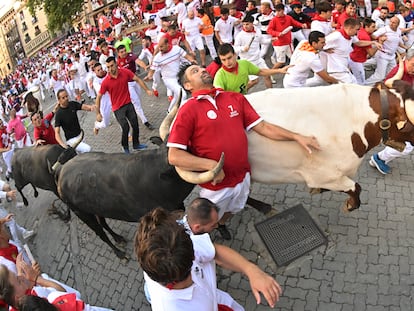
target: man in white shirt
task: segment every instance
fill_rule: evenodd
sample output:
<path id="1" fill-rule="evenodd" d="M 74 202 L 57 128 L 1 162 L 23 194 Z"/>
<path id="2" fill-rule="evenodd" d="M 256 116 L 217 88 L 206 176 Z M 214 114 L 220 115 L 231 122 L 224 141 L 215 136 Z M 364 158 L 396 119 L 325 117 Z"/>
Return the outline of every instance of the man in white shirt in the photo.
<path id="1" fill-rule="evenodd" d="M 253 23 L 255 18 L 249 15 L 243 19 L 242 24 L 242 31 L 238 33 L 235 39 L 234 48 L 235 52 L 239 55 L 240 59 L 244 59 L 249 61 L 261 69 L 269 69 L 266 63 L 262 57 L 258 57 L 261 51 L 261 46 L 266 44 L 270 45 L 271 39 L 267 36 L 263 36 L 260 29 L 254 27 Z M 249 84 L 247 88 L 249 89 L 253 86 L 258 83 L 258 76 L 253 75 L 249 75 Z M 272 86 L 271 76 L 264 76 L 264 80 L 266 88 L 271 88 Z"/>
<path id="2" fill-rule="evenodd" d="M 173 98 L 169 106 L 168 111 L 170 111 L 177 101 L 181 93 L 182 89 L 177 80 L 177 76 L 180 67 L 181 61 L 185 59 L 193 63 L 196 63 L 195 59 L 184 51 L 183 49 L 176 45 L 170 45 L 168 38 L 162 38 L 159 43 L 158 46 L 160 52 L 154 56 L 152 64 L 148 74 L 143 80 L 152 80 L 155 70 L 160 70 L 163 82 L 164 82 L 165 86 L 173 92 Z"/>
<path id="3" fill-rule="evenodd" d="M 365 85 L 373 85 L 377 82 L 382 81 L 390 70 L 396 66 L 395 55 L 399 46 L 404 49 L 408 49 L 403 43 L 401 36 L 401 31 L 399 27 L 400 20 L 395 16 L 390 19 L 389 25 L 375 31 L 372 36 L 377 39 L 383 44 L 382 49 L 378 51 L 375 55 L 376 63 L 376 68 L 374 73 L 366 80 Z"/>
<path id="4" fill-rule="evenodd" d="M 316 8 L 318 13 L 313 17 L 311 24 L 311 31 L 319 31 L 325 34 L 326 37 L 329 34 L 333 31 L 332 26 L 331 18 L 332 14 L 332 5 L 327 2 L 323 1 L 318 4 Z"/>
<path id="5" fill-rule="evenodd" d="M 100 129 L 105 128 L 109 125 L 110 121 L 110 116 L 112 105 L 110 96 L 108 92 L 107 92 L 102 96 L 100 108 L 100 112 L 102 116 L 102 122 L 95 121 L 94 129 L 93 130 L 95 135 L 97 135 Z M 95 75 L 93 79 L 93 86 L 97 95 L 101 87 L 102 81 L 106 78 L 107 72 L 103 70 L 101 63 L 96 63 L 93 68 Z"/>
<path id="6" fill-rule="evenodd" d="M 374 14 L 372 15 L 372 19 L 375 21 L 377 29 L 382 28 L 388 25 L 389 24 L 389 20 L 387 17 L 389 13 L 389 11 L 388 7 L 385 6 L 380 8 L 379 13 L 377 18 L 374 19 Z"/>
<path id="7" fill-rule="evenodd" d="M 220 14 L 221 16 L 216 22 L 214 30 L 215 30 L 215 35 L 220 45 L 224 43 L 228 43 L 232 44 L 233 42 L 233 31 L 234 25 L 236 25 L 241 22 L 239 21 L 235 18 L 233 16 L 229 16 L 229 9 L 227 8 L 221 8 L 220 10 Z"/>
<path id="8" fill-rule="evenodd" d="M 348 18 L 344 23 L 343 28 L 326 36 L 326 45 L 323 52 L 321 54 L 321 61 L 329 75 L 344 83 L 358 83 L 355 77 L 351 72 L 349 68 L 349 54 L 353 51 L 352 44 L 359 46 L 366 46 L 373 45 L 378 46 L 378 42 L 371 41 L 359 40 L 356 36 L 360 26 L 359 21 L 353 18 Z M 317 75 L 308 81 L 309 86 L 324 85 L 327 83 L 318 75 Z"/>
<path id="9" fill-rule="evenodd" d="M 187 9 L 183 2 L 180 0 L 173 0 L 174 4 L 171 8 L 176 16 L 177 16 L 177 23 L 180 29 L 181 29 L 183 20 L 187 17 Z"/>
<path id="10" fill-rule="evenodd" d="M 308 41 L 301 41 L 296 48 L 292 55 L 290 64 L 295 66 L 289 68 L 286 75 L 284 76 L 283 83 L 284 88 L 291 88 L 308 86 L 306 82 L 311 72 L 317 75 L 327 83 L 336 83 L 339 81 L 327 73 L 319 58 L 319 53 L 324 47 L 326 43 L 325 40 L 325 35 L 319 31 L 311 31 Z"/>
<path id="11" fill-rule="evenodd" d="M 224 305 L 236 311 L 245 310 L 229 294 L 217 289 L 216 272 L 215 273 L 216 260 L 228 269 L 244 273 L 249 279 L 254 295 L 260 304 L 260 292 L 264 295 L 272 308 L 278 300 L 282 289 L 277 282 L 255 265 L 233 250 L 225 246 L 212 243 L 208 233 L 217 226 L 218 218 L 217 207 L 208 200 L 199 198 L 193 201 L 188 210 L 188 214 L 178 223 L 161 208 L 150 212 L 151 216 L 142 218 L 136 238 L 136 253 L 139 261 L 144 271 L 147 292 L 151 299 L 152 311 L 177 310 L 217 311 L 220 305 Z M 174 252 L 161 253 L 156 250 L 162 245 L 170 245 L 174 248 Z M 166 271 L 179 271 L 181 275 L 175 275 L 173 281 Z M 176 255 L 167 259 L 165 255 L 172 253 Z M 170 265 L 171 269 L 164 269 L 165 265 Z M 173 269 L 176 264 L 178 269 Z M 157 219 L 156 223 L 152 220 Z M 160 269 L 155 268 L 164 266 Z"/>
<path id="12" fill-rule="evenodd" d="M 182 30 L 185 35 L 188 42 L 191 48 L 191 50 L 195 52 L 197 48 L 200 54 L 201 64 L 203 66 L 207 65 L 206 64 L 206 56 L 203 42 L 202 38 L 200 34 L 200 30 L 203 25 L 202 20 L 198 17 L 195 16 L 194 10 L 189 9 L 187 13 L 187 18 L 183 20 L 182 25 Z"/>

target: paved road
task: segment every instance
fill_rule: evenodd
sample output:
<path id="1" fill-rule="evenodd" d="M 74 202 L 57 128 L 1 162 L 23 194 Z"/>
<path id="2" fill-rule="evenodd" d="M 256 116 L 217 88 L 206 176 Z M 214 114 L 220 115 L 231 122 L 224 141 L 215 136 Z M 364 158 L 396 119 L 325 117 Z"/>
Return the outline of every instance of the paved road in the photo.
<path id="1" fill-rule="evenodd" d="M 252 184 L 252 196 L 271 204 L 278 212 L 301 202 L 330 238 L 328 248 L 321 247 L 283 269 L 277 268 L 255 231 L 254 224 L 266 218 L 258 212 L 248 208 L 233 218 L 230 228 L 235 238 L 230 242 L 223 241 L 213 233 L 216 242 L 223 243 L 238 251 L 277 279 L 285 290 L 275 310 L 316 310 L 320 311 L 383 310 L 413 310 L 414 241 L 412 237 L 414 233 L 413 196 L 414 192 L 413 157 L 409 157 L 392 162 L 392 174 L 384 177 L 364 162 L 356 178 L 362 186 L 362 204 L 359 210 L 345 215 L 340 209 L 347 195 L 331 192 L 311 196 L 304 185 L 272 185 Z M 151 310 L 144 298 L 142 286 L 142 273 L 133 254 L 133 240 L 136 224 L 110 220 L 109 225 L 129 240 L 126 249 L 132 259 L 126 264 L 120 261 L 107 245 L 73 215 L 72 220 L 66 223 L 47 215 L 47 209 L 55 197 L 50 192 L 40 191 L 39 198 L 33 199 L 31 188 L 27 187 L 24 192 L 29 196 L 30 206 L 21 210 L 11 206 L 11 210 L 15 211 L 18 222 L 36 230 L 37 234 L 30 244 L 43 269 L 52 276 L 79 289 L 87 303 L 108 307 L 118 310 Z M 115 119 L 109 128 L 101 131 L 97 137 L 92 135 L 94 113 L 80 113 L 82 126 L 86 131 L 85 141 L 91 145 L 95 151 L 120 152 L 120 131 Z M 232 273 L 218 269 L 219 288 L 227 291 L 248 310 L 269 310 L 265 304 L 256 305 L 246 278 L 237 273 Z M 168 106 L 164 90 L 160 90 L 160 98 L 143 97 L 143 107 L 149 119 L 154 125 L 159 126 Z M 149 137 L 159 134 L 140 125 L 142 142 L 149 142 Z M 197 196 L 194 191 L 188 200 Z"/>

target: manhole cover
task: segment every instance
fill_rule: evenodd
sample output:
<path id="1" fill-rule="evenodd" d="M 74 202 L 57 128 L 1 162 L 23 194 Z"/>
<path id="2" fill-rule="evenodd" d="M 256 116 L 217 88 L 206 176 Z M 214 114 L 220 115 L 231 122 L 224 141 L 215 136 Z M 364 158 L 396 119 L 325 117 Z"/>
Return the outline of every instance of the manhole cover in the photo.
<path id="1" fill-rule="evenodd" d="M 288 264 L 319 246 L 328 242 L 327 238 L 303 206 L 301 204 L 290 208 L 262 222 L 255 224 L 256 229 L 271 255 L 278 266 L 283 266 Z"/>

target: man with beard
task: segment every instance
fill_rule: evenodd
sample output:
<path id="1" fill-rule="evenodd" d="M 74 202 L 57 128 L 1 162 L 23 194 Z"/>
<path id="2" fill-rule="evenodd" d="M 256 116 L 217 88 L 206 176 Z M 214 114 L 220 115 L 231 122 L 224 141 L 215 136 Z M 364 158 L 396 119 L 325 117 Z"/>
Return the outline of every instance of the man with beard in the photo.
<path id="1" fill-rule="evenodd" d="M 192 97 L 179 110 L 171 130 L 167 145 L 169 149 L 168 159 L 170 164 L 186 170 L 197 171 L 209 170 L 217 164 L 222 152 L 224 152 L 226 159 L 223 168 L 215 179 L 211 182 L 201 185 L 200 196 L 209 199 L 219 207 L 219 222 L 218 229 L 224 239 L 231 239 L 230 233 L 224 224 L 233 214 L 243 209 L 249 194 L 250 178 L 250 166 L 247 156 L 248 149 L 246 131 L 253 129 L 259 134 L 275 140 L 297 141 L 307 152 L 312 153 L 311 148 L 319 149 L 319 145 L 315 137 L 306 137 L 267 122 L 261 118 L 242 94 L 215 89 L 213 85 L 213 79 L 205 69 L 195 65 L 182 68 L 179 74 L 180 83 L 186 90 L 192 93 Z"/>
<path id="2" fill-rule="evenodd" d="M 109 57 L 106 61 L 106 65 L 108 69 L 108 74 L 102 83 L 101 87 L 96 99 L 97 116 L 96 119 L 98 122 L 102 121 L 102 116 L 100 112 L 100 108 L 102 96 L 107 92 L 110 94 L 112 109 L 119 124 L 120 124 L 122 131 L 121 144 L 125 153 L 129 153 L 128 135 L 131 123 L 132 131 L 132 135 L 133 149 L 139 151 L 147 148 L 147 145 L 139 143 L 139 127 L 136 113 L 132 103 L 128 88 L 128 82 L 132 80 L 136 81 L 150 96 L 154 93 L 146 86 L 144 82 L 129 70 L 124 68 L 118 68 L 114 57 Z"/>

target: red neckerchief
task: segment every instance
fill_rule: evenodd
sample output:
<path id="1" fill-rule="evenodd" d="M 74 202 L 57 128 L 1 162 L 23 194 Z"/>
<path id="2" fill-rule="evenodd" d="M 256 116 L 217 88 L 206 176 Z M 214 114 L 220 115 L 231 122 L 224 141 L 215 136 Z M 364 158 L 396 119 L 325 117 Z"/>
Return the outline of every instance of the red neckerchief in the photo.
<path id="1" fill-rule="evenodd" d="M 223 69 L 228 72 L 237 74 L 238 72 L 238 64 L 236 61 L 236 65 L 232 68 L 229 68 L 223 65 L 222 66 Z"/>
<path id="2" fill-rule="evenodd" d="M 245 31 L 247 33 L 255 33 L 256 31 L 254 27 L 253 28 L 253 29 L 249 31 L 245 29 L 244 28 L 243 26 L 243 31 Z"/>
<path id="3" fill-rule="evenodd" d="M 208 89 L 203 89 L 198 91 L 192 92 L 192 96 L 196 98 L 196 97 L 206 95 L 212 96 L 210 97 L 215 98 L 217 94 L 217 91 L 222 91 L 222 89 L 212 87 L 214 88 Z"/>
<path id="4" fill-rule="evenodd" d="M 14 245 L 9 243 L 7 248 L 0 248 L 0 256 L 1 256 L 13 262 L 14 263 L 16 263 L 16 260 L 18 253 L 17 247 Z"/>
<path id="5" fill-rule="evenodd" d="M 155 44 L 153 43 L 152 42 L 148 48 L 147 49 L 152 53 L 150 54 L 154 54 L 155 48 Z"/>
<path id="6" fill-rule="evenodd" d="M 311 19 L 313 20 L 327 22 L 330 21 L 325 18 L 322 18 L 319 14 L 315 14 L 315 16 Z"/>
<path id="7" fill-rule="evenodd" d="M 344 28 L 340 28 L 342 29 L 338 30 L 342 35 L 345 39 L 350 40 L 351 40 L 351 36 L 350 36 L 345 32 Z"/>

